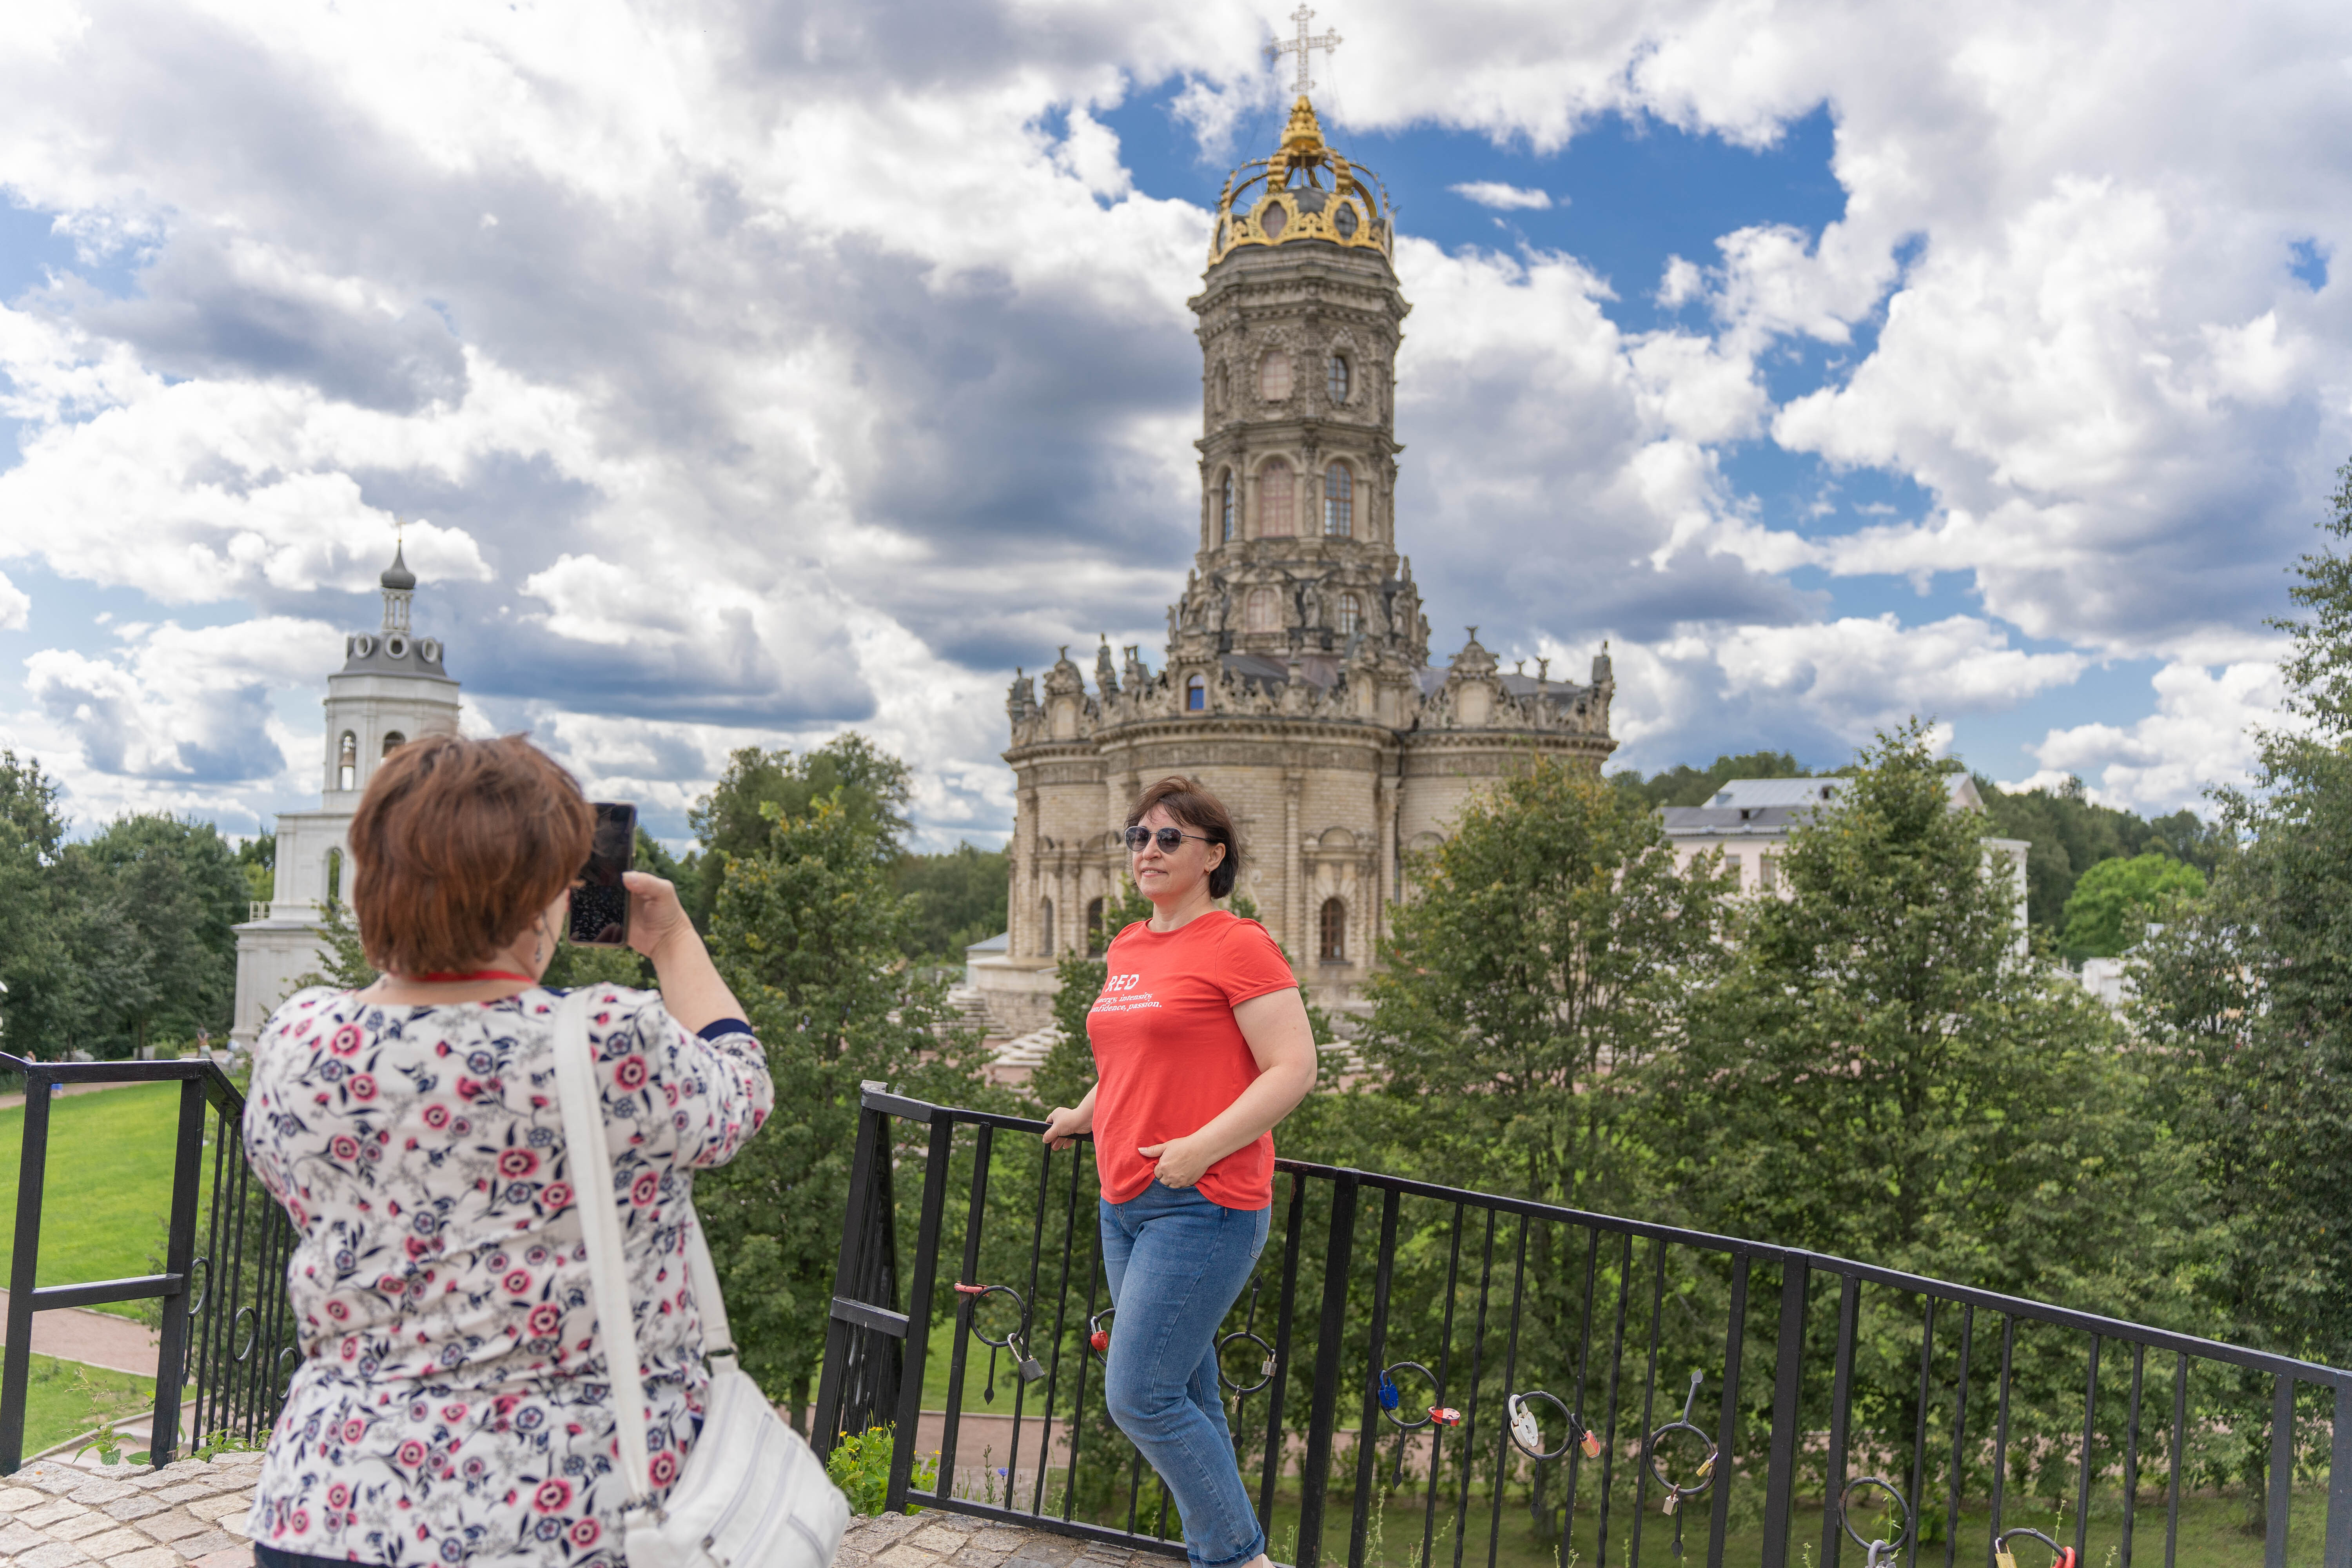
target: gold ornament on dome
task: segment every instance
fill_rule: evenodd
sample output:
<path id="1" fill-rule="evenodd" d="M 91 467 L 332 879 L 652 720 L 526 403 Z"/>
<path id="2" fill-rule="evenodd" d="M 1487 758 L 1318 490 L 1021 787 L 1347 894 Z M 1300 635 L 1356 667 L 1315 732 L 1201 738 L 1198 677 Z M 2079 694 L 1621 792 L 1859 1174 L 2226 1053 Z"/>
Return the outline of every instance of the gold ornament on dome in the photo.
<path id="1" fill-rule="evenodd" d="M 1243 247 L 1315 242 L 1391 254 L 1393 236 L 1392 215 L 1385 188 L 1375 175 L 1355 165 L 1326 143 L 1309 99 L 1301 95 L 1294 105 L 1278 150 L 1272 156 L 1245 163 L 1230 175 L 1219 201 L 1209 258 L 1212 265 Z"/>

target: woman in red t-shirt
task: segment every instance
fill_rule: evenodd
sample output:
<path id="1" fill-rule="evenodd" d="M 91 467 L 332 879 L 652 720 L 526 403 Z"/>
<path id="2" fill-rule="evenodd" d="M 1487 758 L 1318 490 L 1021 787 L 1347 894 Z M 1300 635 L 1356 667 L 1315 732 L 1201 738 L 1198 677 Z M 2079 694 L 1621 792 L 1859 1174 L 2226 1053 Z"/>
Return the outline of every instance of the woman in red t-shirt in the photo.
<path id="1" fill-rule="evenodd" d="M 1131 873 L 1155 914 L 1121 931 L 1108 947 L 1106 982 L 1087 1017 L 1098 1081 L 1076 1108 L 1055 1108 L 1044 1137 L 1055 1149 L 1092 1131 L 1101 1186 L 1100 1231 L 1115 1316 L 1105 1384 L 1109 1414 L 1162 1477 L 1181 1512 L 1189 1557 L 1202 1568 L 1265 1563 L 1265 1541 L 1238 1473 L 1219 1391 L 1214 1336 L 1263 1251 L 1270 1219 L 1274 1155 L 1271 1129 L 1303 1099 L 1316 1079 L 1316 1049 L 1295 974 L 1265 927 L 1213 907 L 1234 889 L 1241 857 L 1230 814 L 1197 783 L 1173 776 L 1146 788 L 1127 819 Z"/>

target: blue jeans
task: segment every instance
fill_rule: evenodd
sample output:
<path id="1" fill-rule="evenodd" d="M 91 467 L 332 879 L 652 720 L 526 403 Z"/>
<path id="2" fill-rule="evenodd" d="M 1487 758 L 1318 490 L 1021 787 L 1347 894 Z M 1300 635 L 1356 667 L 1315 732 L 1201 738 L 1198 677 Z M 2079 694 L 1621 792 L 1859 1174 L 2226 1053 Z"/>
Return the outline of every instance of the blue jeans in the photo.
<path id="1" fill-rule="evenodd" d="M 1238 1472 L 1233 1442 L 1223 1414 L 1214 1343 L 1218 1329 L 1246 1282 L 1268 1237 L 1271 1207 L 1250 1211 L 1223 1208 L 1192 1189 L 1172 1190 L 1155 1182 L 1127 1204 L 1100 1203 L 1100 1235 L 1115 1314 L 1105 1383 L 1109 1415 L 1162 1479 L 1180 1512 L 1189 1557 L 1200 1568 L 1221 1568 L 1249 1561 L 1265 1551 L 1266 1542 Z"/>

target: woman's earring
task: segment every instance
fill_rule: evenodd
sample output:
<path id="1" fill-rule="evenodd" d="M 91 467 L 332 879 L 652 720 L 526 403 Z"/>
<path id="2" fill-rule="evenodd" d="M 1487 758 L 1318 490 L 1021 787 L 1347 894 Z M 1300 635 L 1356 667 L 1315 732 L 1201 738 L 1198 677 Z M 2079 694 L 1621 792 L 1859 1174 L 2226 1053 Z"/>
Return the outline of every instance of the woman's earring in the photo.
<path id="1" fill-rule="evenodd" d="M 544 951 L 544 942 L 543 938 L 535 938 L 532 962 L 536 964 L 542 961 Z"/>

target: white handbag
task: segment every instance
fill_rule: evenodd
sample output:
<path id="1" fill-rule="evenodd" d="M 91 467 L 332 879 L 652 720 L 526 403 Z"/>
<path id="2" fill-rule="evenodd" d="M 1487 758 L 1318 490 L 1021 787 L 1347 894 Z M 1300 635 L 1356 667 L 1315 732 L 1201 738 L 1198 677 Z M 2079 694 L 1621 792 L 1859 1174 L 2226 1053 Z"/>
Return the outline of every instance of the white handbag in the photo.
<path id="1" fill-rule="evenodd" d="M 653 1502 L 644 1400 L 641 1377 L 609 1149 L 588 1038 L 585 993 L 576 990 L 562 1000 L 556 1013 L 555 1052 L 559 1107 L 570 1151 L 596 1312 L 615 1396 L 618 1449 L 630 1500 L 625 1517 L 625 1543 L 629 1568 L 830 1568 L 849 1518 L 848 1504 L 808 1445 L 779 1416 L 733 1353 L 718 1279 L 706 1240 L 689 1207 L 688 1268 L 711 1375 L 702 1429 L 666 1499 Z"/>

